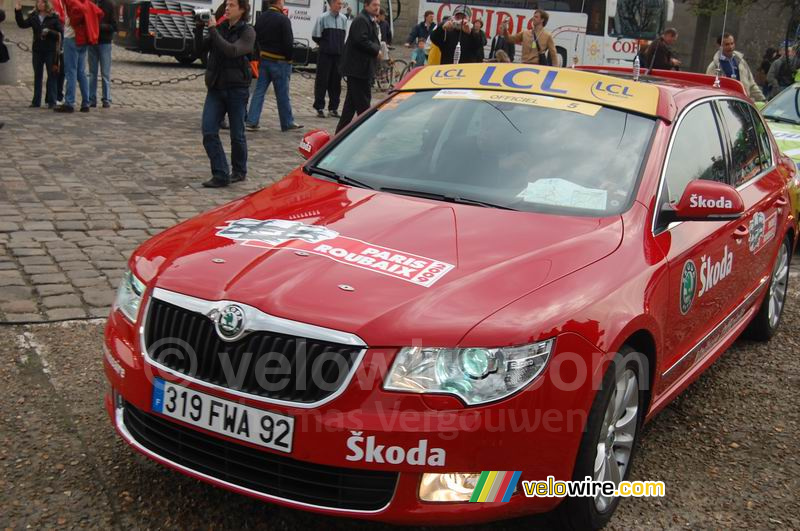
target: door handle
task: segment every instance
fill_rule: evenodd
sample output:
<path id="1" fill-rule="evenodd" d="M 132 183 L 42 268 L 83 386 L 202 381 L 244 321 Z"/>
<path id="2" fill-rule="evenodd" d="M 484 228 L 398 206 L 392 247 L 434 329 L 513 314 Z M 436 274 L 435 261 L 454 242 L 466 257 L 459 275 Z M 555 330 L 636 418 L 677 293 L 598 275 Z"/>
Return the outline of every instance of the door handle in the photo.
<path id="1" fill-rule="evenodd" d="M 749 234 L 749 230 L 746 226 L 742 225 L 740 225 L 733 233 L 733 237 L 738 240 L 748 236 Z"/>

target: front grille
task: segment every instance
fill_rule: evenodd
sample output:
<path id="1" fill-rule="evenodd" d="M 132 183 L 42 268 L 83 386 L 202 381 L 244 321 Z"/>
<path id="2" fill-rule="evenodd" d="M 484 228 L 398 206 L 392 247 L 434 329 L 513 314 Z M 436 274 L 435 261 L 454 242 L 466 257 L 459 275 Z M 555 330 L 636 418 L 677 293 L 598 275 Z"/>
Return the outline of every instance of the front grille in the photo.
<path id="1" fill-rule="evenodd" d="M 309 404 L 321 401 L 333 394 L 343 385 L 359 355 L 360 348 L 317 340 L 264 331 L 255 331 L 234 342 L 223 341 L 218 336 L 213 322 L 208 317 L 157 299 L 152 299 L 146 323 L 145 342 L 150 357 L 173 370 L 200 380 L 245 393 L 288 402 Z"/>
<path id="2" fill-rule="evenodd" d="M 386 507 L 393 495 L 399 474 L 392 472 L 381 472 L 324 466 L 295 460 L 288 457 L 265 452 L 231 442 L 218 439 L 137 409 L 128 403 L 124 403 L 123 422 L 130 435 L 141 445 L 160 456 L 195 471 L 220 480 L 261 493 L 293 501 L 329 508 L 365 511 L 374 511 Z"/>

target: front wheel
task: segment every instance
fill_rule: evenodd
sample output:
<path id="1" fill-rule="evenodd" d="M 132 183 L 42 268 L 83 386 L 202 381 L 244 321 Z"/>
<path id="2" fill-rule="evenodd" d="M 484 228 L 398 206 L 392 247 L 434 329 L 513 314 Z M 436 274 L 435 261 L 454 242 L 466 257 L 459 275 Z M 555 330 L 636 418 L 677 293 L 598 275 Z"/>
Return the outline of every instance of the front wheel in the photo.
<path id="1" fill-rule="evenodd" d="M 770 280 L 768 291 L 757 313 L 751 322 L 747 330 L 747 335 L 754 340 L 767 341 L 773 337 L 779 325 L 787 294 L 789 273 L 791 241 L 787 235 L 781 244 L 777 254 Z"/>
<path id="2" fill-rule="evenodd" d="M 573 475 L 573 481 L 584 481 L 587 476 L 596 482 L 612 482 L 617 486 L 628 477 L 645 413 L 645 389 L 648 376 L 646 357 L 625 346 L 617 355 L 607 370 L 600 390 L 596 394 L 582 439 Z M 619 497 L 608 496 L 598 493 L 597 497 L 577 497 L 565 499 L 557 509 L 562 524 L 569 529 L 600 529 L 608 523 L 619 502 Z"/>

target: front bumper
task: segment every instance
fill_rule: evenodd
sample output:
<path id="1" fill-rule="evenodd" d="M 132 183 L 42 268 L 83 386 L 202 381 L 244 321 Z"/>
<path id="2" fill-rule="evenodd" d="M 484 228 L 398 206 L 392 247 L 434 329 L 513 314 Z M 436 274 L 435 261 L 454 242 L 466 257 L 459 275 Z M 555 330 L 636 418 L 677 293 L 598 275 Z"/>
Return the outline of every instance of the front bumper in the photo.
<path id="1" fill-rule="evenodd" d="M 392 349 L 369 349 L 347 389 L 331 403 L 312 409 L 253 401 L 192 382 L 180 384 L 210 395 L 294 417 L 295 431 L 291 455 L 258 447 L 175 421 L 151 412 L 152 378 L 171 378 L 145 361 L 139 350 L 136 329 L 117 312 L 112 312 L 106 329 L 104 366 L 111 388 L 105 399 L 108 413 L 120 437 L 142 454 L 181 473 L 226 489 L 269 502 L 325 514 L 409 524 L 451 524 L 483 522 L 552 510 L 561 501 L 557 498 L 525 498 L 519 488 L 508 503 L 422 502 L 418 495 L 422 474 L 453 472 L 479 473 L 485 470 L 522 470 L 521 479 L 570 479 L 586 416 L 594 394 L 588 389 L 559 390 L 548 377 L 548 368 L 530 388 L 497 403 L 473 408 L 462 408 L 454 399 L 383 391 L 380 385 L 396 351 Z M 362 477 L 353 481 L 377 486 L 387 495 L 383 504 L 379 495 L 363 506 L 309 500 L 291 486 L 279 493 L 208 469 L 208 463 L 186 458 L 187 448 L 171 453 L 145 440 L 158 434 L 133 430 L 126 418 L 126 409 L 205 441 L 250 453 L 255 464 L 259 455 L 265 459 L 257 464 L 287 477 L 306 478 L 321 474 L 339 474 L 345 484 L 352 478 Z M 395 447 L 406 449 L 419 448 L 422 440 L 428 449 L 441 448 L 445 459 L 414 464 L 406 460 L 393 465 L 369 452 L 367 437 L 374 437 L 372 446 Z M 556 351 L 585 353 L 587 359 L 598 358 L 596 351 L 581 337 L 567 334 L 558 337 Z"/>

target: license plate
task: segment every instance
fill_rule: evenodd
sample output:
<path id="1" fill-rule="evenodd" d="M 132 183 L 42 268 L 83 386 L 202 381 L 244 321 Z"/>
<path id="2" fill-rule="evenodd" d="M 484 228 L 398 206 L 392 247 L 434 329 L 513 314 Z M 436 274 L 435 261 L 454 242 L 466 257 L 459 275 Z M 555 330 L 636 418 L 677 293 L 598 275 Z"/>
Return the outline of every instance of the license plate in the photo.
<path id="1" fill-rule="evenodd" d="M 151 408 L 155 412 L 213 432 L 261 446 L 288 453 L 292 452 L 294 418 L 247 406 L 206 394 L 156 378 L 154 382 Z"/>

